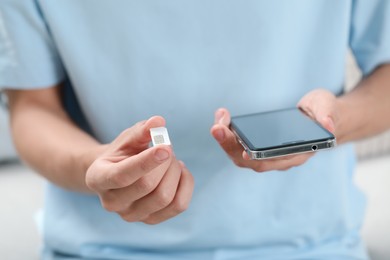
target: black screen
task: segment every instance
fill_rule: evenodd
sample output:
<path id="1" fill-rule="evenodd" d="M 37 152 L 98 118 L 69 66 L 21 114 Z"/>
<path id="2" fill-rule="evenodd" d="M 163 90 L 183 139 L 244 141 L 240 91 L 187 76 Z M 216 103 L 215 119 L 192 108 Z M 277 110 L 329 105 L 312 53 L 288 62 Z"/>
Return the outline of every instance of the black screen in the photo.
<path id="1" fill-rule="evenodd" d="M 314 141 L 320 141 L 329 139 L 334 137 L 332 134 L 323 128 L 296 108 L 288 109 L 233 117 L 232 120 L 232 126 L 236 131 L 244 142 L 246 142 L 251 150 L 259 150 L 267 148 L 271 148 L 285 146 L 294 145 L 298 143 L 308 143 Z"/>

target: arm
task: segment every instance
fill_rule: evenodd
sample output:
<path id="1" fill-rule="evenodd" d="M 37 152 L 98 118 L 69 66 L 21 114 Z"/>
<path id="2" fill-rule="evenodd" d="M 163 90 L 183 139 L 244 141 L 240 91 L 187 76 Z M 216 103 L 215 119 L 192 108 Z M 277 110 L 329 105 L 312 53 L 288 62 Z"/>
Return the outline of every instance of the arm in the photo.
<path id="1" fill-rule="evenodd" d="M 339 119 L 337 121 L 336 132 L 338 139 L 341 143 L 360 139 L 380 133 L 390 128 L 390 119 L 389 115 L 390 111 L 390 64 L 379 66 L 370 76 L 369 76 L 361 81 L 351 92 L 338 98 Z"/>
<path id="2" fill-rule="evenodd" d="M 337 138 L 337 142 L 340 144 L 365 138 L 378 134 L 390 128 L 390 118 L 388 115 L 390 112 L 390 65 L 381 65 L 372 74 L 360 81 L 356 87 L 350 92 L 336 98 L 333 94 L 325 90 L 315 90 L 304 96 L 298 104 L 301 107 L 311 115 L 315 119 L 321 123 L 327 128 L 334 132 Z"/>
<path id="3" fill-rule="evenodd" d="M 61 86 L 57 86 L 46 89 L 25 91 L 23 90 L 10 90 L 6 91 L 9 100 L 9 104 L 12 132 L 15 145 L 22 159 L 39 173 L 51 182 L 68 189 L 85 192 L 91 192 L 85 183 L 85 174 L 88 167 L 99 154 L 104 150 L 104 146 L 82 131 L 73 123 L 64 110 L 61 104 L 60 95 L 60 90 Z"/>
<path id="4" fill-rule="evenodd" d="M 76 126 L 67 115 L 61 104 L 60 93 L 60 85 L 51 88 L 40 90 L 8 90 L 9 103 L 11 119 L 11 126 L 15 143 L 21 157 L 39 173 L 50 181 L 64 188 L 81 192 L 92 192 L 98 195 L 103 206 L 106 210 L 118 213 L 125 220 L 130 222 L 141 221 L 150 224 L 156 224 L 173 217 L 185 210 L 188 206 L 191 198 L 194 184 L 192 175 L 181 161 L 177 161 L 170 146 L 158 146 L 149 148 L 150 136 L 149 132 L 150 128 L 165 125 L 165 120 L 161 117 L 156 116 L 135 125 L 125 130 L 111 143 L 105 145 L 101 144 Z"/>
<path id="5" fill-rule="evenodd" d="M 337 141 L 339 144 L 363 138 L 377 134 L 384 131 L 390 127 L 390 118 L 388 115 L 390 111 L 390 65 L 384 65 L 379 67 L 369 76 L 360 82 L 356 88 L 351 92 L 339 97 L 335 97 L 331 92 L 321 89 L 317 89 L 312 91 L 307 94 L 299 101 L 298 106 L 307 112 L 310 116 L 336 135 Z M 220 109 L 216 112 L 215 123 L 211 129 L 211 133 L 235 164 L 241 167 L 250 168 L 258 172 L 274 170 L 285 170 L 305 163 L 313 154 L 303 154 L 273 159 L 259 161 L 249 160 L 249 158 L 229 128 L 230 122 L 230 113 L 225 109 Z"/>

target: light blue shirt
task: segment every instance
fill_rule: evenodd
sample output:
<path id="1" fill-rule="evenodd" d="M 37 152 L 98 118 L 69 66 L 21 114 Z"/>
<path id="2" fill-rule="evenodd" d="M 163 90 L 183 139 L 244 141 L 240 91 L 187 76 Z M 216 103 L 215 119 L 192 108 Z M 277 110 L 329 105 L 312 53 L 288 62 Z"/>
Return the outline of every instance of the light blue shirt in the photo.
<path id="1" fill-rule="evenodd" d="M 97 197 L 71 192 L 49 184 L 45 203 L 44 236 L 47 259 L 61 259 L 61 255 L 88 257 L 94 259 L 312 259 L 366 259 L 366 254 L 359 234 L 364 212 L 364 198 L 352 182 L 355 163 L 352 145 L 343 145 L 330 151 L 319 152 L 305 164 L 285 172 L 270 172 L 259 174 L 234 166 L 209 133 L 215 109 L 226 106 L 234 115 L 294 106 L 300 98 L 312 89 L 323 87 L 338 95 L 343 89 L 346 50 L 351 47 L 364 74 L 369 74 L 375 67 L 390 60 L 390 0 L 303 0 L 297 1 L 169 0 L 165 1 L 105 0 L 0 0 L 0 87 L 30 89 L 47 87 L 64 80 L 71 84 L 92 134 L 101 142 L 111 142 L 122 130 L 155 114 L 165 116 L 177 157 L 185 162 L 195 177 L 195 189 L 190 208 L 182 214 L 161 224 L 152 226 L 141 223 L 126 223 L 118 215 L 104 211 Z M 82 124 L 73 99 L 66 95 L 67 108 L 78 123 Z"/>

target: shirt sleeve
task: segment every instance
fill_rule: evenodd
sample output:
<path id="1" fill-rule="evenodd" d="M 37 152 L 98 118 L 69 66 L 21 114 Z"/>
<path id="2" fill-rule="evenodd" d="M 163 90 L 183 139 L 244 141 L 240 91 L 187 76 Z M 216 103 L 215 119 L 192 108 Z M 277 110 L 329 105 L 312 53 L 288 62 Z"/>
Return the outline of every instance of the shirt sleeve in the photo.
<path id="1" fill-rule="evenodd" d="M 350 46 L 354 54 L 358 64 L 364 76 L 368 75 L 370 73 L 378 66 L 385 63 L 390 63 L 390 0 L 355 0 L 352 11 L 351 23 Z"/>
<path id="2" fill-rule="evenodd" d="M 0 0 L 0 90 L 4 88 L 29 89 L 49 87 L 61 81 L 65 78 L 65 74 L 62 63 L 53 40 L 38 5 L 36 1 L 32 0 Z"/>

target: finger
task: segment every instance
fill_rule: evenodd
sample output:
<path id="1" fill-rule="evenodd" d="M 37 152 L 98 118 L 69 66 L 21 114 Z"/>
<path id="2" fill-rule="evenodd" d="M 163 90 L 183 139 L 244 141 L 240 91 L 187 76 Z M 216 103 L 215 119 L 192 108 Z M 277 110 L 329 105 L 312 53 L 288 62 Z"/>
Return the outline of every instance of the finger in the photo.
<path id="1" fill-rule="evenodd" d="M 215 117 L 216 124 L 212 127 L 210 131 L 213 136 L 218 142 L 223 149 L 235 164 L 240 167 L 252 169 L 257 172 L 264 172 L 272 170 L 283 170 L 299 165 L 312 156 L 309 154 L 295 155 L 291 157 L 281 157 L 272 159 L 260 160 L 250 160 L 248 156 L 232 131 L 227 127 L 230 123 L 230 115 L 227 110 L 222 108 L 222 109 L 217 110 Z"/>
<path id="2" fill-rule="evenodd" d="M 319 118 L 317 120 L 322 126 L 330 132 L 334 134 L 335 134 L 335 127 L 334 118 L 333 120 L 332 116 L 319 116 Z"/>
<path id="3" fill-rule="evenodd" d="M 99 169 L 99 174 L 94 174 L 94 178 L 92 182 L 92 187 L 98 190 L 120 189 L 121 188 L 126 187 L 132 184 L 142 177 L 146 175 L 172 157 L 172 151 L 170 146 L 160 145 L 159 146 L 150 148 L 138 154 L 129 157 L 117 162 L 108 161 L 101 167 L 104 169 Z M 162 169 L 164 172 L 166 169 Z"/>
<path id="4" fill-rule="evenodd" d="M 241 156 L 243 149 L 243 148 L 232 131 L 226 126 L 221 124 L 215 124 L 211 129 L 211 133 L 216 140 L 217 140 L 219 144 L 231 159 L 238 160 L 243 157 Z"/>
<path id="5" fill-rule="evenodd" d="M 150 133 L 150 128 L 165 126 L 165 121 L 163 117 L 159 116 L 154 116 L 149 119 L 145 121 L 142 121 L 127 129 L 122 132 L 112 143 L 112 148 L 110 152 L 121 152 L 125 151 L 127 153 L 136 153 L 143 150 L 147 148 L 151 140 Z"/>
<path id="6" fill-rule="evenodd" d="M 307 152 L 309 153 L 304 153 L 296 155 L 294 155 L 289 158 L 282 160 L 278 161 L 277 169 L 275 170 L 284 171 L 290 169 L 290 168 L 299 166 L 303 164 L 316 154 L 317 153 L 311 152 Z"/>
<path id="7" fill-rule="evenodd" d="M 324 128 L 333 133 L 335 131 L 334 122 L 334 104 L 331 102 L 323 102 L 322 104 L 312 105 L 314 106 L 310 108 L 312 112 L 312 118 L 324 127 Z"/>
<path id="8" fill-rule="evenodd" d="M 135 182 L 131 185 L 123 188 L 117 189 L 106 190 L 100 194 L 101 200 L 104 208 L 109 211 L 116 212 L 128 212 L 132 204 L 139 199 L 149 194 L 154 191 L 160 182 L 164 175 L 168 167 L 164 165 L 171 162 L 168 161 L 157 167 L 144 176 L 140 178 Z"/>
<path id="9" fill-rule="evenodd" d="M 273 161 L 286 160 L 290 160 L 298 156 L 305 156 L 307 155 L 312 156 L 316 153 L 310 151 L 310 152 L 298 154 L 293 154 L 280 156 L 278 157 L 270 158 L 259 160 L 254 160 L 250 158 L 246 151 L 243 151 L 242 157 L 243 155 L 244 160 L 253 161 L 268 161 L 272 162 Z"/>
<path id="10" fill-rule="evenodd" d="M 295 155 L 279 157 L 278 158 L 259 160 L 258 161 L 252 160 L 247 162 L 247 167 L 252 169 L 257 172 L 265 172 L 273 170 L 286 170 L 300 165 L 304 163 L 316 153 L 309 152 L 311 153 L 304 153 Z"/>
<path id="11" fill-rule="evenodd" d="M 165 163 L 157 167 L 144 176 L 140 178 L 135 182 L 129 186 L 121 189 L 107 191 L 112 194 L 107 194 L 107 200 L 111 201 L 114 204 L 119 204 L 115 211 L 119 211 L 128 212 L 131 205 L 136 201 L 140 199 L 153 192 L 162 180 L 164 176 L 168 170 L 171 164 L 170 160 L 165 162 Z"/>
<path id="12" fill-rule="evenodd" d="M 215 116 L 215 123 L 210 131 L 212 135 L 218 142 L 228 155 L 230 157 L 235 160 L 241 160 L 241 153 L 243 149 L 242 147 L 238 142 L 236 137 L 233 132 L 229 129 L 231 118 L 230 114 L 228 110 L 224 108 L 221 108 L 216 111 Z"/>
<path id="13" fill-rule="evenodd" d="M 145 196 L 134 202 L 128 210 L 122 213 L 125 217 L 127 221 L 138 221 L 145 218 L 151 214 L 160 210 L 168 206 L 173 200 L 175 196 L 179 182 L 182 169 L 177 161 L 173 161 L 161 180 L 157 187 L 150 193 Z"/>
<path id="14" fill-rule="evenodd" d="M 220 124 L 217 124 L 212 127 L 211 132 L 213 136 L 218 142 L 221 147 L 226 153 L 229 157 L 237 166 L 242 167 L 250 168 L 257 167 L 260 161 L 246 160 L 244 159 L 245 155 L 244 154 L 245 152 L 242 146 L 238 141 L 235 135 L 230 129 L 225 126 Z"/>
<path id="15" fill-rule="evenodd" d="M 156 224 L 160 223 L 177 215 L 181 213 L 187 209 L 189 205 L 191 200 L 194 187 L 194 181 L 193 177 L 187 168 L 183 164 L 181 177 L 177 191 L 174 199 L 169 206 L 159 211 L 152 214 L 142 221 L 147 224 Z"/>
<path id="16" fill-rule="evenodd" d="M 299 101 L 297 106 L 301 109 L 314 120 L 321 124 L 325 128 L 329 131 L 333 133 L 335 132 L 335 120 L 337 119 L 336 102 L 336 98 L 334 94 L 327 90 L 321 89 L 317 89 L 312 91 L 307 94 Z"/>
<path id="17" fill-rule="evenodd" d="M 231 125 L 230 124 L 231 118 L 229 111 L 225 108 L 219 108 L 215 113 L 215 118 L 214 123 L 217 124 L 221 124 L 227 126 Z"/>

